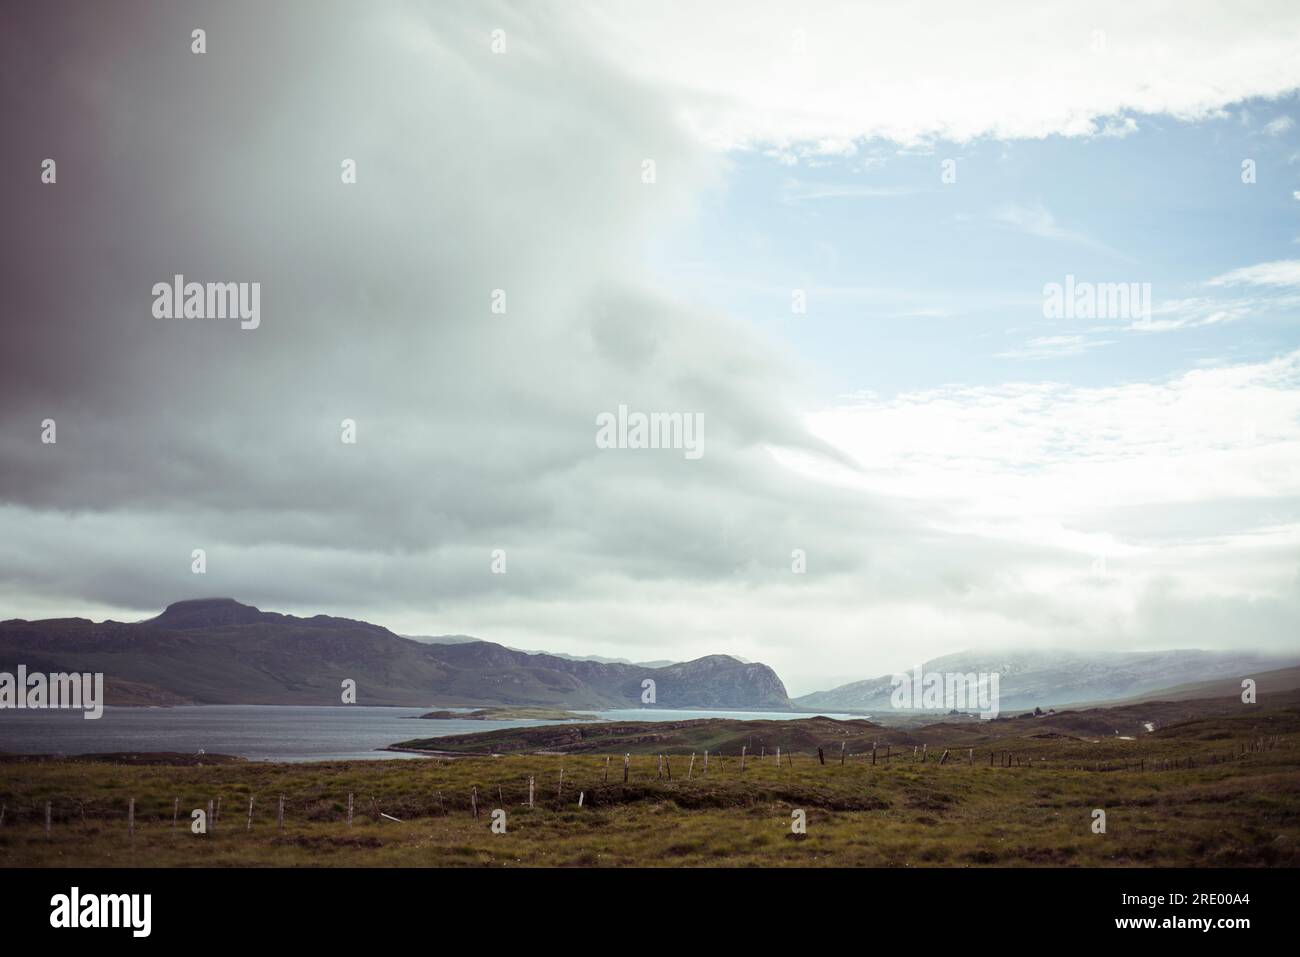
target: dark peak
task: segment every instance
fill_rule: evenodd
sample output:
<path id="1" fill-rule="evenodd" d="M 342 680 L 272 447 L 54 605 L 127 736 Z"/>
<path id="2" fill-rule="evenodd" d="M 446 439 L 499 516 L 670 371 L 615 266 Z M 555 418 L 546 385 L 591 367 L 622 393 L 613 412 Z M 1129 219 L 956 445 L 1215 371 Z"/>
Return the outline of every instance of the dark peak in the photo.
<path id="1" fill-rule="evenodd" d="M 202 628 L 255 623 L 274 616 L 230 598 L 217 597 L 185 600 L 172 603 L 156 618 L 149 620 L 149 624 L 176 629 Z"/>

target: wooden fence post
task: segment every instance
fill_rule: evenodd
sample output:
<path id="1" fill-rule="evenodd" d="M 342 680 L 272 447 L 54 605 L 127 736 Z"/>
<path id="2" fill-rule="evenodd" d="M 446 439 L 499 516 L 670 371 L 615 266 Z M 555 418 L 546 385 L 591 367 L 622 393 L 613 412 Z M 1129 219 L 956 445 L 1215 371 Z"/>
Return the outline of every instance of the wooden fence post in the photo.
<path id="1" fill-rule="evenodd" d="M 354 793 L 349 791 L 347 805 L 347 826 L 351 827 L 353 823 L 354 799 Z"/>
<path id="2" fill-rule="evenodd" d="M 746 746 L 742 746 L 742 750 L 740 771 L 743 772 L 745 768 L 745 764 Z"/>
<path id="3" fill-rule="evenodd" d="M 693 767 L 695 760 L 696 754 L 693 752 L 690 759 L 690 763 L 688 767 L 688 774 L 687 781 L 691 780 L 693 772 Z"/>
<path id="4" fill-rule="evenodd" d="M 559 779 L 557 793 L 557 797 L 562 797 L 564 773 L 564 770 L 561 766 L 559 773 Z"/>
<path id="5" fill-rule="evenodd" d="M 179 806 L 179 797 L 176 797 L 174 801 L 173 821 L 172 830 L 175 832 L 177 825 Z"/>
<path id="6" fill-rule="evenodd" d="M 135 797 L 129 798 L 128 817 L 128 836 L 133 839 L 135 827 Z"/>
<path id="7" fill-rule="evenodd" d="M 662 781 L 664 776 L 664 758 L 663 754 L 658 754 L 658 766 L 657 779 Z"/>
<path id="8" fill-rule="evenodd" d="M 824 760 L 824 756 L 822 747 L 818 747 L 818 756 L 820 764 L 824 766 L 825 762 Z"/>
<path id="9" fill-rule="evenodd" d="M 667 781 L 672 782 L 671 761 L 671 755 L 665 755 L 665 768 L 667 776 Z"/>
<path id="10" fill-rule="evenodd" d="M 780 768 L 781 758 L 781 750 L 779 744 L 776 749 L 776 763 Z M 743 769 L 743 761 L 742 763 L 742 771 Z"/>
<path id="11" fill-rule="evenodd" d="M 254 803 L 254 796 L 250 794 L 246 826 L 246 832 L 251 830 L 251 825 L 253 817 Z"/>
<path id="12" fill-rule="evenodd" d="M 873 767 L 876 763 L 876 757 L 877 753 L 876 744 L 873 742 L 871 753 L 871 762 Z"/>
<path id="13" fill-rule="evenodd" d="M 943 753 L 939 762 L 940 765 L 943 765 L 946 761 L 949 755 L 949 750 L 945 749 Z"/>
<path id="14" fill-rule="evenodd" d="M 585 795 L 585 791 L 580 791 L 578 803 L 579 808 L 583 807 Z"/>
<path id="15" fill-rule="evenodd" d="M 477 792 L 477 787 L 473 785 L 471 795 L 471 801 L 472 815 L 476 820 L 479 815 L 478 811 Z"/>
<path id="16" fill-rule="evenodd" d="M 606 758 L 604 770 L 604 774 L 602 783 L 607 784 L 608 780 L 608 776 L 610 764 L 610 756 L 607 755 Z"/>
<path id="17" fill-rule="evenodd" d="M 703 755 L 703 768 L 702 773 L 707 776 L 708 765 L 708 761 L 709 753 L 707 749 L 705 749 Z"/>
<path id="18" fill-rule="evenodd" d="M 630 753 L 625 753 L 623 772 L 623 782 L 628 784 L 629 775 Z"/>
<path id="19" fill-rule="evenodd" d="M 47 842 L 50 840 L 51 834 L 51 816 L 52 804 L 48 800 L 45 804 L 45 838 Z"/>
<path id="20" fill-rule="evenodd" d="M 846 750 L 846 742 L 842 740 L 841 745 L 841 758 L 840 765 L 843 766 L 845 762 Z"/>
<path id="21" fill-rule="evenodd" d="M 285 802 L 284 795 L 280 794 L 278 802 L 277 824 L 278 830 L 283 830 L 284 824 L 284 812 Z"/>
<path id="22" fill-rule="evenodd" d="M 535 777 L 530 774 L 528 781 L 528 805 L 531 810 L 535 805 Z"/>

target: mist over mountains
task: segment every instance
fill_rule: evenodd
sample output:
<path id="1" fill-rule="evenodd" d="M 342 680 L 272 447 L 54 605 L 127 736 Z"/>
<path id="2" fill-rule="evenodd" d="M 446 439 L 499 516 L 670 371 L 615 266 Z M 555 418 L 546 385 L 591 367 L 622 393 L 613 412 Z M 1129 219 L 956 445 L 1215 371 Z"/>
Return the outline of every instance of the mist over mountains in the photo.
<path id="1" fill-rule="evenodd" d="M 683 662 L 632 663 L 519 650 L 462 635 L 412 639 L 365 621 L 321 615 L 305 618 L 265 611 L 226 597 L 175 602 L 153 619 L 134 623 L 68 618 L 0 621 L 0 670 L 25 664 L 30 671 L 104 672 L 109 704 L 340 704 L 342 682 L 356 681 L 358 704 L 422 707 L 543 706 L 583 709 L 641 708 L 644 680 L 654 680 L 654 708 L 891 712 L 892 674 L 861 680 L 790 699 L 781 678 L 768 665 L 713 654 Z M 1000 707 L 1005 711 L 1111 700 L 1200 681 L 1242 676 L 1296 664 L 1300 657 L 1189 650 L 1149 652 L 1088 652 L 1018 649 L 960 652 L 924 662 L 922 672 L 1000 675 Z"/>
<path id="2" fill-rule="evenodd" d="M 999 674 L 1000 704 L 1003 711 L 1104 701 L 1213 678 L 1248 676 L 1253 672 L 1283 668 L 1300 660 L 1300 656 L 1269 656 L 1239 652 L 1215 652 L 1192 649 L 1146 652 L 1079 652 L 1059 649 L 1045 650 L 1018 649 L 997 651 L 966 651 L 937 658 L 921 665 L 923 673 Z M 884 675 L 793 698 L 799 708 L 834 710 L 891 710 L 892 675 Z"/>

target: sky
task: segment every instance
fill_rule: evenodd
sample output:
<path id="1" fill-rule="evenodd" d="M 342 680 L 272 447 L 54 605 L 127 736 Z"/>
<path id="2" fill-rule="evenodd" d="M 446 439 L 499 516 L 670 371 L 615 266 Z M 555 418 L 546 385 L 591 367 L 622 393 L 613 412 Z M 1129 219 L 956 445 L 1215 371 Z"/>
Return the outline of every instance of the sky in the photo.
<path id="1" fill-rule="evenodd" d="M 1300 655 L 1300 8 L 1292 3 L 803 4 L 552 2 L 118 5 L 113 11 L 60 2 L 0 12 L 0 101 L 9 131 L 0 154 L 7 300 L 0 337 L 0 617 L 148 618 L 176 599 L 222 595 L 286 613 L 347 615 L 414 635 L 467 634 L 524 648 L 645 660 L 727 653 L 772 664 L 795 695 L 905 668 L 965 648 L 1224 649 Z M 260 283 L 259 322 L 156 316 L 153 287 L 179 273 L 188 281 Z M 703 450 L 601 447 L 596 422 L 620 409 L 699 416 Z M 1052 312 L 1050 287 L 1133 289 L 1126 307 Z"/>

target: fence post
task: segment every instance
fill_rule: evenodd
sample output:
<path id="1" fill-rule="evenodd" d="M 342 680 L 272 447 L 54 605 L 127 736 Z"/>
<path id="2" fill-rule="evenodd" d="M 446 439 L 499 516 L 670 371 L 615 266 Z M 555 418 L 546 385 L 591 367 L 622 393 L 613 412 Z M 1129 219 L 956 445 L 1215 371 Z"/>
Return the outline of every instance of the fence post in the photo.
<path id="1" fill-rule="evenodd" d="M 841 745 L 841 758 L 840 765 L 843 766 L 845 762 L 846 750 L 846 742 L 842 740 Z"/>
<path id="2" fill-rule="evenodd" d="M 179 797 L 176 797 L 174 801 L 173 821 L 172 828 L 174 832 L 177 825 L 179 806 Z"/>
<path id="3" fill-rule="evenodd" d="M 51 810 L 52 806 L 50 801 L 45 802 L 45 838 L 47 842 L 50 840 L 51 834 Z"/>
<path id="4" fill-rule="evenodd" d="M 208 824 L 208 833 L 215 831 L 214 804 L 213 800 L 210 799 L 208 803 L 208 812 L 207 816 Z"/>
<path id="5" fill-rule="evenodd" d="M 246 831 L 251 831 L 251 825 L 253 816 L 254 802 L 254 796 L 250 794 L 246 827 Z"/>
<path id="6" fill-rule="evenodd" d="M 825 762 L 824 760 L 824 756 L 822 747 L 818 747 L 818 753 L 819 763 L 824 766 Z"/>
<path id="7" fill-rule="evenodd" d="M 623 772 L 623 782 L 628 784 L 630 759 L 630 753 L 625 753 Z"/>
<path id="8" fill-rule="evenodd" d="M 703 756 L 703 769 L 702 774 L 707 775 L 708 766 L 708 762 L 709 752 L 705 748 Z"/>
<path id="9" fill-rule="evenodd" d="M 282 793 L 279 797 L 278 805 L 277 826 L 279 830 L 283 830 L 284 824 L 284 811 L 285 801 Z"/>
<path id="10" fill-rule="evenodd" d="M 695 760 L 696 754 L 693 752 L 691 756 L 690 763 L 688 767 L 688 776 L 687 780 L 690 781 L 693 773 L 693 767 Z"/>
<path id="11" fill-rule="evenodd" d="M 535 777 L 530 774 L 528 781 L 528 805 L 531 810 L 535 805 Z"/>
<path id="12" fill-rule="evenodd" d="M 743 772 L 745 768 L 746 746 L 742 746 L 742 750 L 740 771 Z"/>
<path id="13" fill-rule="evenodd" d="M 129 837 L 133 839 L 135 827 L 135 797 L 129 798 L 128 817 L 128 831 Z"/>
<path id="14" fill-rule="evenodd" d="M 476 819 L 478 818 L 477 787 L 473 785 L 471 795 L 472 816 Z"/>
<path id="15" fill-rule="evenodd" d="M 610 764 L 610 756 L 607 755 L 606 758 L 604 770 L 604 774 L 602 783 L 607 784 L 608 780 L 608 776 Z"/>
<path id="16" fill-rule="evenodd" d="M 353 823 L 354 797 L 354 793 L 349 791 L 347 806 L 347 826 L 351 827 Z"/>

